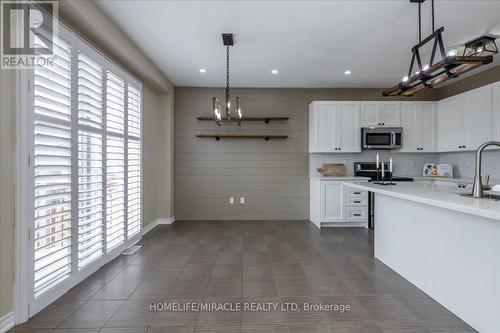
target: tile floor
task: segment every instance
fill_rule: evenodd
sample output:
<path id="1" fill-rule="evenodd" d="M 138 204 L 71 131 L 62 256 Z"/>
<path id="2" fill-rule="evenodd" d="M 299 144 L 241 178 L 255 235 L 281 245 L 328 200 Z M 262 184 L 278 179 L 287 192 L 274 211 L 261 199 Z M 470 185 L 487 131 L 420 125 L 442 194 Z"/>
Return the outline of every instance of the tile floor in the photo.
<path id="1" fill-rule="evenodd" d="M 228 333 L 303 332 L 473 332 L 473 329 L 379 261 L 373 258 L 373 232 L 363 228 L 332 228 L 319 230 L 306 221 L 252 221 L 236 222 L 178 222 L 170 226 L 159 226 L 143 238 L 141 250 L 130 256 L 121 256 L 104 267 L 26 323 L 15 328 L 9 332 L 133 333 L 208 332 Z M 245 302 L 294 303 L 302 307 L 304 303 L 349 304 L 351 311 L 295 312 L 272 311 L 262 312 L 240 311 L 226 312 L 216 311 L 154 312 L 149 309 L 150 302 Z"/>

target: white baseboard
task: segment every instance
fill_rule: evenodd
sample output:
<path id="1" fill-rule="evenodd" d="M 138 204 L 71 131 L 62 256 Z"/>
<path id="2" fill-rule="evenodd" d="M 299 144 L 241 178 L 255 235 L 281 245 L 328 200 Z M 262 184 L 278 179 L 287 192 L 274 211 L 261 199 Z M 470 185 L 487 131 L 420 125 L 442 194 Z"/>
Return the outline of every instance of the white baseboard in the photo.
<path id="1" fill-rule="evenodd" d="M 321 228 L 328 227 L 328 228 L 333 227 L 363 227 L 367 228 L 367 222 L 322 222 L 321 224 Z"/>
<path id="2" fill-rule="evenodd" d="M 159 218 L 151 222 L 142 228 L 142 235 L 144 235 L 146 234 L 155 228 L 156 226 L 161 225 L 166 225 L 171 224 L 175 222 L 175 217 L 172 217 L 168 218 Z"/>
<path id="3" fill-rule="evenodd" d="M 13 312 L 10 312 L 0 318 L 0 333 L 2 333 L 7 332 L 7 331 L 15 326 L 14 316 Z"/>
<path id="4" fill-rule="evenodd" d="M 159 218 L 158 220 L 158 224 L 173 224 L 175 221 L 175 217 L 171 217 L 169 218 Z"/>

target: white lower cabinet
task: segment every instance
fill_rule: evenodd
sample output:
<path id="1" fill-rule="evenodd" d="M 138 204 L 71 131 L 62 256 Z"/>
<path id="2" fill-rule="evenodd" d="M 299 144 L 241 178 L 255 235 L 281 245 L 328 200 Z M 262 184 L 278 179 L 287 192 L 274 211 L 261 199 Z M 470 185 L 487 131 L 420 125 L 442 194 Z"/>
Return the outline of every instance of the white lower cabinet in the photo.
<path id="1" fill-rule="evenodd" d="M 317 227 L 334 226 L 366 226 L 368 219 L 368 193 L 365 191 L 358 191 L 350 189 L 346 189 L 341 180 L 316 177 L 310 179 L 310 219 Z"/>
<path id="2" fill-rule="evenodd" d="M 344 206 L 344 202 L 343 187 L 341 182 L 321 182 L 321 208 L 322 222 L 339 222 L 343 221 L 344 217 L 343 211 Z"/>

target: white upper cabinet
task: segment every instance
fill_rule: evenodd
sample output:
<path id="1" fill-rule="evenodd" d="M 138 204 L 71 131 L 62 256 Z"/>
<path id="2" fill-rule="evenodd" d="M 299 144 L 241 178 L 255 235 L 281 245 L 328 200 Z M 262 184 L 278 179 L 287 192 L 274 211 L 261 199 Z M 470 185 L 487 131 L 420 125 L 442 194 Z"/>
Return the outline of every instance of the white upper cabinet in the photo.
<path id="1" fill-rule="evenodd" d="M 375 127 L 379 126 L 379 103 L 377 102 L 362 102 L 361 105 L 362 110 L 361 111 L 361 126 L 364 127 Z"/>
<path id="2" fill-rule="evenodd" d="M 361 152 L 360 145 L 359 102 L 318 101 L 310 103 L 309 126 L 309 152 Z"/>
<path id="3" fill-rule="evenodd" d="M 335 127 L 340 129 L 338 137 L 340 139 L 338 142 L 337 136 L 334 136 L 334 145 L 340 148 L 341 152 L 361 152 L 360 133 L 360 102 L 338 102 L 338 119 Z"/>
<path id="4" fill-rule="evenodd" d="M 382 126 L 391 127 L 401 127 L 401 102 L 395 101 L 371 101 L 367 102 L 362 102 L 361 107 L 361 127 L 378 127 Z"/>
<path id="5" fill-rule="evenodd" d="M 492 85 L 488 85 L 483 87 L 469 91 L 464 94 L 464 131 L 465 141 L 464 145 L 466 150 L 475 150 L 483 143 L 493 138 L 492 133 Z"/>
<path id="6" fill-rule="evenodd" d="M 442 152 L 451 151 L 459 151 L 476 150 L 480 144 L 492 139 L 494 136 L 492 123 L 494 119 L 492 103 L 492 95 L 493 85 L 489 85 L 441 100 L 438 104 L 438 151 Z"/>
<path id="7" fill-rule="evenodd" d="M 495 83 L 492 86 L 492 101 L 493 121 L 493 136 L 494 140 L 500 141 L 500 81 Z"/>
<path id="8" fill-rule="evenodd" d="M 317 104 L 312 113 L 312 123 L 314 130 L 310 131 L 313 135 L 313 144 L 311 148 L 311 141 L 310 143 L 310 152 L 312 148 L 313 150 L 325 152 L 333 150 L 333 123 L 335 114 L 337 110 L 337 105 L 334 103 L 321 103 Z"/>
<path id="9" fill-rule="evenodd" d="M 437 126 L 436 111 L 437 107 L 435 102 L 402 102 L 402 124 L 404 129 L 403 136 L 403 147 L 402 152 L 434 152 L 436 149 L 436 126 Z"/>
<path id="10" fill-rule="evenodd" d="M 395 101 L 393 102 L 379 102 L 379 119 L 381 126 L 394 127 L 401 127 L 401 103 Z"/>
<path id="11" fill-rule="evenodd" d="M 463 95 L 457 95 L 442 100 L 438 102 L 438 126 L 437 130 L 438 136 L 438 150 L 439 152 L 463 150 L 463 129 L 464 125 L 463 120 Z"/>

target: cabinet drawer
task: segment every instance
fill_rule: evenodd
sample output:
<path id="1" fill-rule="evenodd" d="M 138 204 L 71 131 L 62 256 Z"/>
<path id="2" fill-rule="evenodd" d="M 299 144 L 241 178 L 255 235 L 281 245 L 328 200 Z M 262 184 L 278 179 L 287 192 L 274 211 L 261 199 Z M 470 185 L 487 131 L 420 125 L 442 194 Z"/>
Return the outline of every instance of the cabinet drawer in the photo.
<path id="1" fill-rule="evenodd" d="M 368 196 L 368 192 L 363 190 L 349 189 L 347 189 L 345 193 L 347 198 L 367 198 Z"/>
<path id="2" fill-rule="evenodd" d="M 368 211 L 366 208 L 361 208 L 350 207 L 346 208 L 346 219 L 350 221 L 367 221 Z"/>
<path id="3" fill-rule="evenodd" d="M 354 206 L 355 207 L 367 207 L 368 205 L 368 199 L 366 198 L 346 198 L 346 206 L 350 207 Z"/>

